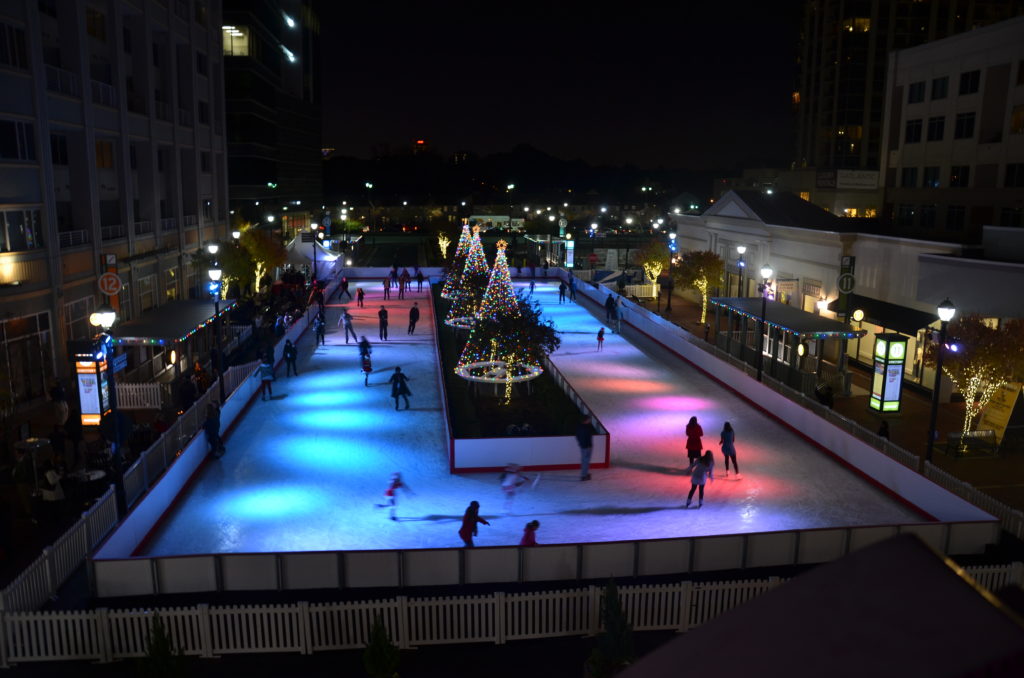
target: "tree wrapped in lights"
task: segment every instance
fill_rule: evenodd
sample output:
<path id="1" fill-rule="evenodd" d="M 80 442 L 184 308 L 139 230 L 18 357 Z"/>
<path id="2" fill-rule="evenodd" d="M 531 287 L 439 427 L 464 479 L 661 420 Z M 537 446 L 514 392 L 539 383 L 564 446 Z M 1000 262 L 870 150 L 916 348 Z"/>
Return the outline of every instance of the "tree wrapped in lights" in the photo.
<path id="1" fill-rule="evenodd" d="M 724 274 L 724 263 L 720 256 L 713 251 L 691 251 L 684 253 L 674 271 L 676 283 L 685 288 L 696 289 L 701 297 L 701 314 L 700 323 L 705 323 L 710 288 L 718 285 Z"/>
<path id="2" fill-rule="evenodd" d="M 939 347 L 936 342 L 927 342 L 925 349 L 925 364 L 934 368 L 938 350 L 943 350 L 943 373 L 950 378 L 957 392 L 963 395 L 965 402 L 965 410 L 961 433 L 965 434 L 971 431 L 975 419 L 1004 384 L 1024 377 L 1024 320 L 1018 319 L 1003 323 L 998 328 L 988 323 L 979 315 L 973 314 L 958 319 L 949 326 L 947 333 L 947 343 L 945 347 Z"/>
<path id="3" fill-rule="evenodd" d="M 479 235 L 479 227 L 474 227 L 470 246 L 465 259 L 465 264 L 452 300 L 452 304 L 444 322 L 448 325 L 464 329 L 469 329 L 473 326 L 483 296 L 489 280 L 489 271 Z"/>
<path id="4" fill-rule="evenodd" d="M 454 299 L 459 288 L 461 277 L 467 256 L 469 252 L 472 242 L 472 235 L 467 221 L 463 225 L 462 230 L 455 254 L 448 266 L 445 283 L 442 290 L 441 297 L 450 300 Z"/>
<path id="5" fill-rule="evenodd" d="M 477 319 L 495 318 L 501 315 L 510 315 L 519 316 L 519 307 L 518 300 L 514 291 L 509 271 L 506 255 L 507 242 L 501 239 L 497 244 L 497 251 L 494 264 L 487 287 L 485 291 L 477 313 Z"/>
<path id="6" fill-rule="evenodd" d="M 667 246 L 660 240 L 651 240 L 647 245 L 642 248 L 639 257 L 646 277 L 649 281 L 649 284 L 655 284 L 663 271 L 667 266 L 669 257 L 669 252 Z"/>
<path id="7" fill-rule="evenodd" d="M 438 245 L 443 259 L 447 259 L 447 251 L 451 241 L 446 234 L 442 232 L 438 234 Z"/>

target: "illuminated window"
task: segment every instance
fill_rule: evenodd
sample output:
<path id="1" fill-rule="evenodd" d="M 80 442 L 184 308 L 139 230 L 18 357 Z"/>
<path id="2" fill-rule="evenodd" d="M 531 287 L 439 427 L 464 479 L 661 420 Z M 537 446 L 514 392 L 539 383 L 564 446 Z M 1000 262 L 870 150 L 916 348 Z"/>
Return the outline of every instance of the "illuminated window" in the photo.
<path id="1" fill-rule="evenodd" d="M 810 193 L 806 191 L 804 191 L 799 193 L 799 196 L 802 200 L 810 202 L 811 198 L 810 197 Z"/>
<path id="2" fill-rule="evenodd" d="M 862 212 L 862 216 L 866 218 L 873 218 L 877 217 L 877 208 L 864 208 Z"/>
<path id="3" fill-rule="evenodd" d="M 249 56 L 250 52 L 250 35 L 249 28 L 244 26 L 237 27 L 233 26 L 222 26 L 223 42 L 223 51 L 224 55 L 233 56 Z"/>
<path id="4" fill-rule="evenodd" d="M 846 208 L 842 210 L 845 217 L 858 217 L 858 208 Z"/>
<path id="5" fill-rule="evenodd" d="M 96 167 L 103 169 L 110 169 L 114 167 L 113 147 L 113 142 L 108 140 L 98 140 L 95 142 L 96 160 Z"/>
<path id="6" fill-rule="evenodd" d="M 964 166 L 951 166 L 950 171 L 949 187 L 961 187 L 965 188 L 969 187 L 970 173 L 970 168 L 969 164 Z"/>
<path id="7" fill-rule="evenodd" d="M 870 18 L 848 18 L 843 20 L 842 30 L 852 33 L 865 33 L 870 31 Z"/>
<path id="8" fill-rule="evenodd" d="M 1024 134 L 1024 105 L 1018 105 L 1013 108 L 1011 113 L 1010 130 L 1010 134 Z"/>
<path id="9" fill-rule="evenodd" d="M 801 97 L 799 91 L 793 91 L 791 96 L 792 98 L 792 102 L 795 106 L 800 104 Z"/>

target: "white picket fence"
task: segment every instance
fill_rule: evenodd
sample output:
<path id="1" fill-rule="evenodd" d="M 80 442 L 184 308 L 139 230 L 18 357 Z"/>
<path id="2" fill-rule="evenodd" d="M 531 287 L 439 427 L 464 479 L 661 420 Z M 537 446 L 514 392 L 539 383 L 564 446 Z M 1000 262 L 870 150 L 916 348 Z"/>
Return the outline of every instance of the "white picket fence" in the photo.
<path id="1" fill-rule="evenodd" d="M 147 636 L 153 618 L 158 615 L 176 647 L 188 655 L 210 658 L 227 654 L 277 652 L 309 653 L 366 647 L 375 617 L 380 616 L 393 643 L 403 649 L 426 645 L 483 642 L 502 644 L 509 641 L 594 634 L 600 631 L 601 586 L 565 590 L 422 598 L 401 596 L 371 601 L 211 607 L 203 604 L 192 607 L 151 609 L 0 613 L 0 668 L 23 662 L 77 660 L 108 661 L 144 656 Z M 783 579 L 772 577 L 764 579 L 623 586 L 618 589 L 623 611 L 636 631 L 669 630 L 684 632 L 785 583 Z M 1024 583 L 1024 564 L 1015 564 L 965 569 L 980 583 L 990 588 Z"/>
<path id="2" fill-rule="evenodd" d="M 1002 528 L 1019 539 L 1024 539 L 1024 513 L 996 499 L 990 495 L 959 479 L 927 461 L 923 465 L 923 473 L 926 478 L 966 500 L 983 510 L 999 518 Z"/>
<path id="3" fill-rule="evenodd" d="M 628 297 L 635 297 L 641 299 L 655 299 L 658 295 L 658 286 L 655 284 L 636 284 L 634 285 L 626 285 L 625 290 L 625 295 Z"/>
<path id="4" fill-rule="evenodd" d="M 162 398 L 161 383 L 118 383 L 117 388 L 117 405 L 119 409 L 126 410 L 151 409 L 159 410 L 162 406 Z"/>

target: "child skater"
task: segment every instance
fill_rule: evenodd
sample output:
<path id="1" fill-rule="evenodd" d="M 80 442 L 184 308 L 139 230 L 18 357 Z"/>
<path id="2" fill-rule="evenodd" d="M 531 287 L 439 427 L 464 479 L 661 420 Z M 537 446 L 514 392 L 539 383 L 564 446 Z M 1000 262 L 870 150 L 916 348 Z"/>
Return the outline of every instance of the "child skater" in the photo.
<path id="1" fill-rule="evenodd" d="M 518 488 L 525 484 L 529 479 L 521 473 L 521 468 L 518 464 L 510 463 L 505 468 L 500 479 L 501 487 L 505 495 L 505 508 L 506 514 L 510 509 Z"/>
<path id="2" fill-rule="evenodd" d="M 699 489 L 699 499 L 698 508 L 702 507 L 703 504 L 705 484 L 707 480 L 714 481 L 713 469 L 714 465 L 712 450 L 707 450 L 704 455 L 693 467 L 691 477 L 691 488 L 689 492 L 686 504 L 687 509 L 691 504 L 694 493 Z"/>
<path id="3" fill-rule="evenodd" d="M 601 327 L 597 334 L 597 338 L 598 352 L 603 351 L 603 344 L 604 340 L 605 328 Z"/>
<path id="4" fill-rule="evenodd" d="M 379 508 L 390 507 L 390 519 L 396 522 L 397 490 L 401 488 L 411 495 L 415 494 L 408 485 L 403 482 L 399 471 L 392 474 L 389 485 L 384 494 L 387 499 L 385 504 L 375 504 Z"/>
<path id="5" fill-rule="evenodd" d="M 536 532 L 540 525 L 539 521 L 536 520 L 532 520 L 525 525 L 524 531 L 519 546 L 534 546 L 538 545 L 536 538 Z"/>

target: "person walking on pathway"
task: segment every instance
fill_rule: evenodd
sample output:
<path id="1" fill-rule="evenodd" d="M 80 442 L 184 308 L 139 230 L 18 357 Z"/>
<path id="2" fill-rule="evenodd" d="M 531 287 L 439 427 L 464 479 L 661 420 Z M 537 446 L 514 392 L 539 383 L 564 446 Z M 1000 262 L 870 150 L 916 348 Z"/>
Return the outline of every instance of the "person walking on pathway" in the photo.
<path id="1" fill-rule="evenodd" d="M 725 422 L 721 434 L 720 445 L 725 461 L 725 474 L 728 478 L 730 461 L 731 460 L 737 480 L 742 477 L 739 472 L 734 443 L 735 439 L 735 434 L 730 422 Z"/>
<path id="2" fill-rule="evenodd" d="M 535 520 L 532 520 L 525 525 L 523 535 L 519 544 L 521 546 L 536 546 L 539 544 L 536 540 L 536 532 L 540 525 L 539 521 Z"/>
<path id="3" fill-rule="evenodd" d="M 391 476 L 388 486 L 384 493 L 386 498 L 385 503 L 374 505 L 378 508 L 390 508 L 390 520 L 397 521 L 396 511 L 397 503 L 397 493 L 400 488 L 405 491 L 410 495 L 416 495 L 409 486 L 403 481 L 399 472 L 395 472 Z"/>
<path id="4" fill-rule="evenodd" d="M 338 298 L 340 299 L 342 294 L 348 295 L 350 301 L 353 297 L 349 291 L 349 282 L 347 277 L 342 277 L 339 287 Z"/>
<path id="5" fill-rule="evenodd" d="M 283 355 L 286 365 L 286 377 L 291 376 L 294 371 L 295 376 L 298 376 L 296 363 L 297 361 L 297 350 L 295 346 L 290 340 L 286 340 L 286 343 L 283 349 Z"/>
<path id="6" fill-rule="evenodd" d="M 566 286 L 563 280 L 559 282 L 558 290 L 559 294 L 558 301 L 559 304 L 563 304 L 565 302 L 566 294 Z"/>
<path id="7" fill-rule="evenodd" d="M 694 466 L 691 478 L 691 487 L 687 497 L 686 508 L 690 507 L 694 493 L 699 489 L 699 499 L 698 508 L 702 507 L 703 503 L 705 482 L 709 480 L 714 481 L 713 469 L 714 465 L 712 450 L 707 450 Z"/>
<path id="8" fill-rule="evenodd" d="M 473 538 L 477 535 L 477 524 L 490 525 L 486 519 L 479 517 L 479 503 L 474 500 L 469 505 L 466 510 L 462 519 L 462 524 L 458 533 L 466 548 L 474 548 Z"/>
<path id="9" fill-rule="evenodd" d="M 580 481 L 588 481 L 592 478 L 589 469 L 593 445 L 593 437 L 596 433 L 590 415 L 584 417 L 578 426 L 575 435 L 580 448 L 581 462 Z"/>
<path id="10" fill-rule="evenodd" d="M 207 404 L 206 418 L 204 422 L 203 427 L 210 454 L 215 458 L 221 458 L 225 452 L 225 448 L 220 433 L 220 408 L 214 403 Z"/>
<path id="11" fill-rule="evenodd" d="M 383 304 L 378 312 L 379 324 L 379 336 L 380 340 L 385 341 L 388 339 L 388 312 Z"/>
<path id="12" fill-rule="evenodd" d="M 610 325 L 612 319 L 612 315 L 614 308 L 615 303 L 613 295 L 609 293 L 604 304 L 606 311 L 606 322 Z"/>
<path id="13" fill-rule="evenodd" d="M 386 300 L 390 299 L 391 279 L 386 276 L 383 280 L 383 298 Z"/>
<path id="14" fill-rule="evenodd" d="M 365 293 L 362 287 L 358 287 L 356 291 L 356 295 L 357 307 L 362 308 L 364 307 L 364 301 Z"/>
<path id="15" fill-rule="evenodd" d="M 576 301 L 576 290 L 577 292 L 576 278 L 570 274 L 569 283 L 569 299 L 572 303 Z"/>
<path id="16" fill-rule="evenodd" d="M 418 302 L 414 302 L 413 306 L 409 312 L 409 323 L 408 330 L 407 334 L 411 335 L 414 334 L 415 327 L 420 317 L 420 312 L 418 306 Z"/>
<path id="17" fill-rule="evenodd" d="M 424 276 L 421 270 L 419 270 L 417 266 L 415 278 L 417 282 L 417 292 L 421 292 L 424 280 Z"/>
<path id="18" fill-rule="evenodd" d="M 701 439 L 703 435 L 703 431 L 697 420 L 697 416 L 692 416 L 689 421 L 685 429 L 685 433 L 687 437 L 686 443 L 686 447 L 689 464 L 688 471 L 692 472 L 694 465 L 700 460 L 703 448 Z"/>
<path id="19" fill-rule="evenodd" d="M 395 371 L 389 379 L 391 386 L 391 394 L 395 401 L 395 409 L 399 411 L 399 397 L 404 398 L 406 411 L 410 408 L 409 399 L 411 392 L 407 385 L 408 377 L 401 371 L 401 367 L 396 366 Z"/>
<path id="20" fill-rule="evenodd" d="M 345 341 L 347 345 L 349 341 L 350 334 L 354 342 L 358 343 L 358 339 L 354 331 L 353 324 L 353 320 L 351 315 L 347 309 L 343 309 L 341 316 L 339 318 L 339 326 L 343 326 L 345 331 Z"/>
<path id="21" fill-rule="evenodd" d="M 598 347 L 597 349 L 600 353 L 603 349 L 603 345 L 605 338 L 605 328 L 601 327 L 597 334 L 597 342 Z"/>
<path id="22" fill-rule="evenodd" d="M 358 346 L 360 355 L 361 369 L 364 375 L 364 386 L 368 386 L 368 378 L 372 370 L 371 356 L 372 350 L 370 343 L 365 336 L 362 336 Z"/>
<path id="23" fill-rule="evenodd" d="M 260 366 L 256 373 L 261 382 L 260 392 L 261 394 L 261 400 L 273 399 L 272 388 L 272 383 L 275 379 L 274 374 L 274 367 L 271 361 L 265 360 Z"/>

